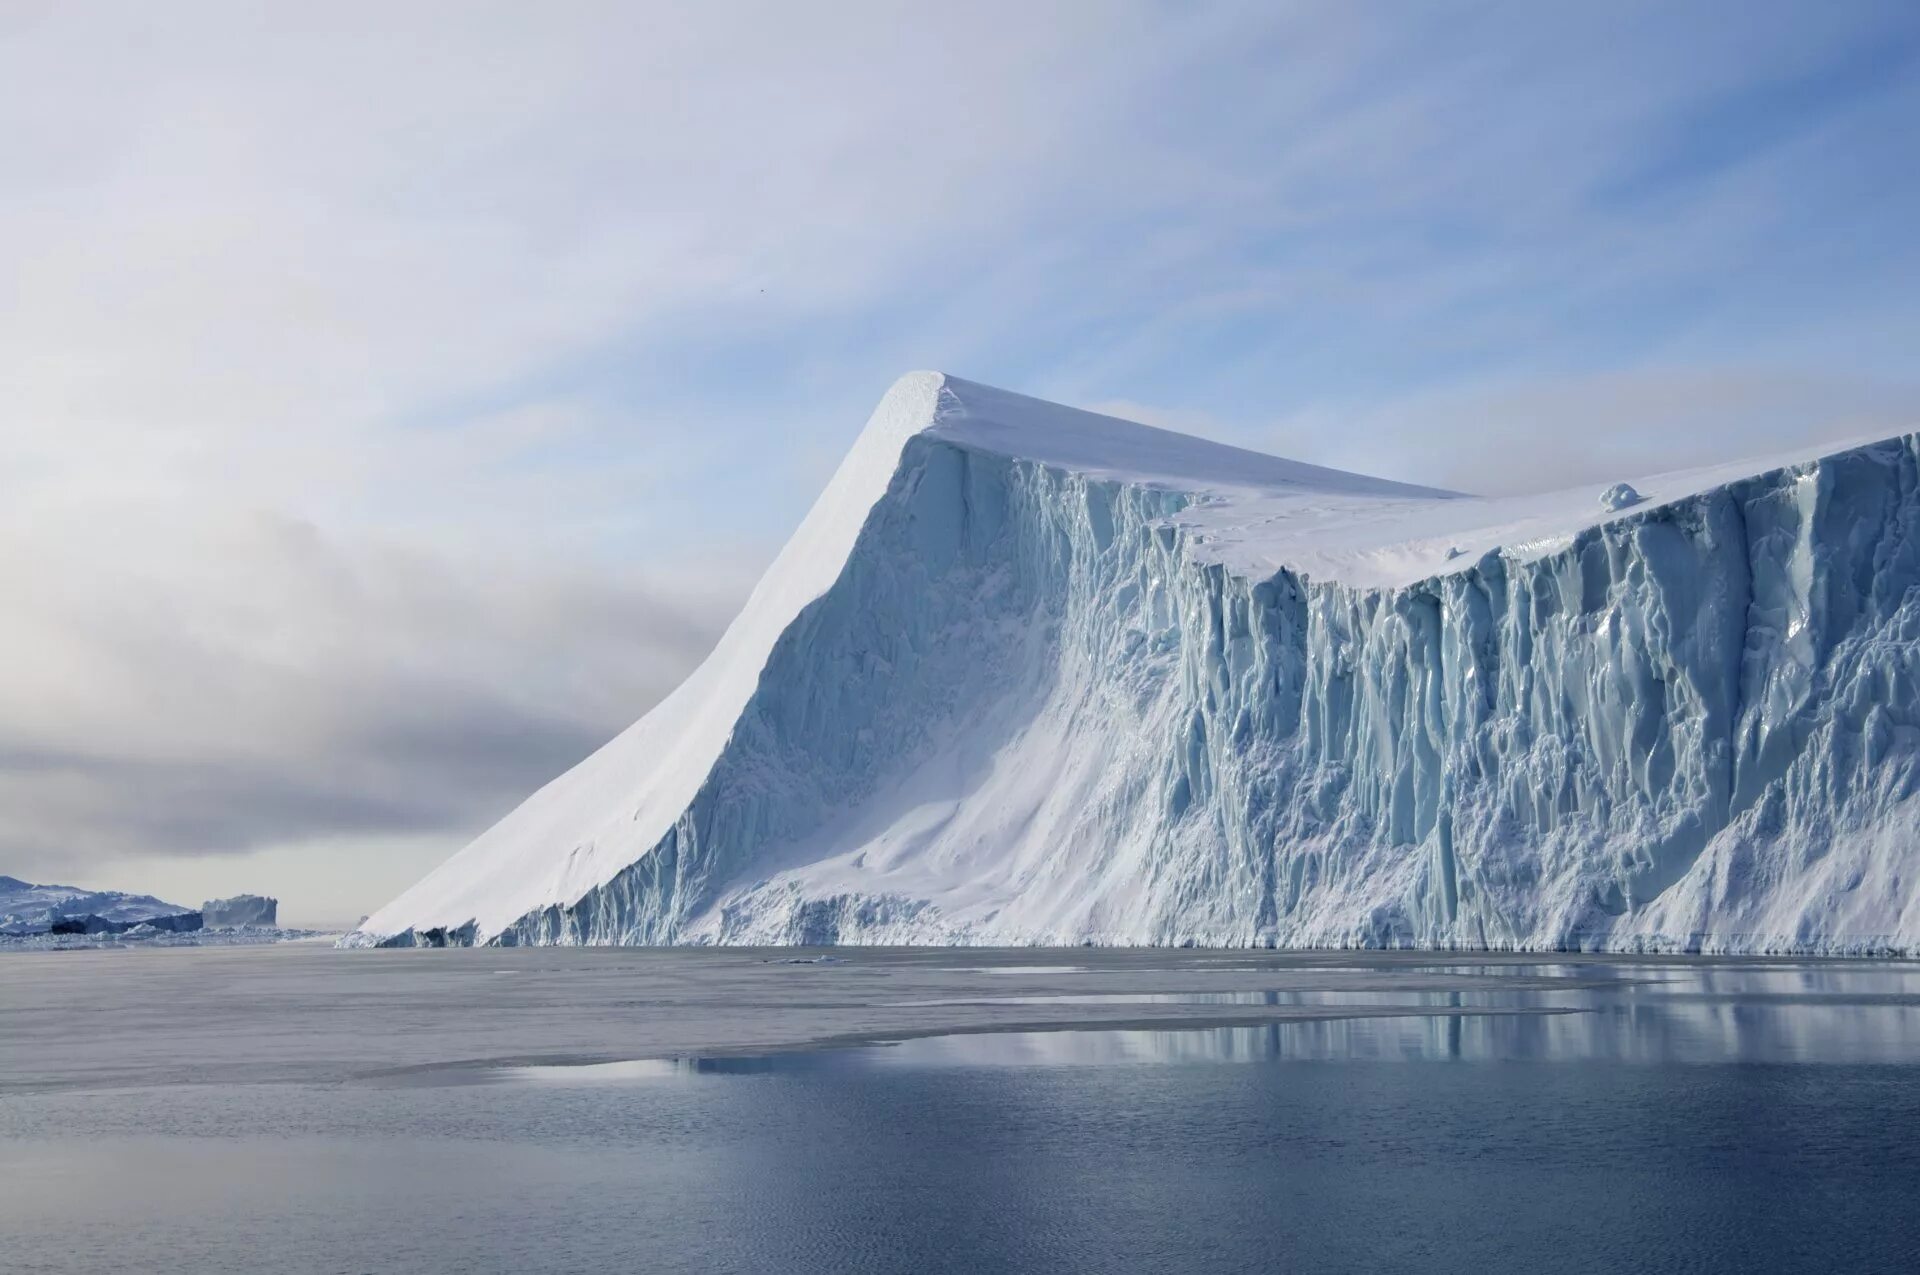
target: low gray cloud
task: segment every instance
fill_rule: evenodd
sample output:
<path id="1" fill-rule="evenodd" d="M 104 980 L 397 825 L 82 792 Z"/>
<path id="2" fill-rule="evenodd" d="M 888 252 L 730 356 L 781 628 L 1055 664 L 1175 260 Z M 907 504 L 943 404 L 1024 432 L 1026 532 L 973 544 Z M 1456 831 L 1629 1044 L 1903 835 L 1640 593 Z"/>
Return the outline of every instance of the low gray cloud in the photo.
<path id="1" fill-rule="evenodd" d="M 0 554 L 0 590 L 38 603 L 0 633 L 0 809 L 0 858 L 17 876 L 91 876 L 102 863 L 181 855 L 240 854 L 292 841 L 347 835 L 476 831 L 632 721 L 679 680 L 708 649 L 747 582 L 747 569 L 719 570 L 696 583 L 564 564 L 510 563 L 324 537 L 308 526 L 260 515 L 191 528 L 154 523 L 142 535 L 72 540 L 61 554 Z"/>

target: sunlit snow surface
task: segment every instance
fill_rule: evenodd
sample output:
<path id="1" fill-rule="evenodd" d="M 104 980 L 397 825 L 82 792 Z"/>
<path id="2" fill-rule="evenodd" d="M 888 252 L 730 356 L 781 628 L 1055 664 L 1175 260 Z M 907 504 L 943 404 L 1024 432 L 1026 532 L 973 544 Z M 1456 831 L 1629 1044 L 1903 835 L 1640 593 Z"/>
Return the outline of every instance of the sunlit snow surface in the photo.
<path id="1" fill-rule="evenodd" d="M 1767 460 L 1630 481 L 1640 501 L 1609 512 L 1608 483 L 1527 499 L 1484 500 L 1337 473 L 1043 403 L 932 373 L 899 382 L 712 656 L 671 698 L 364 924 L 352 942 L 654 943 L 1150 943 L 1658 948 L 1875 952 L 1920 947 L 1920 830 L 1913 801 L 1920 615 L 1920 471 L 1914 437 L 1864 444 L 1821 459 Z"/>

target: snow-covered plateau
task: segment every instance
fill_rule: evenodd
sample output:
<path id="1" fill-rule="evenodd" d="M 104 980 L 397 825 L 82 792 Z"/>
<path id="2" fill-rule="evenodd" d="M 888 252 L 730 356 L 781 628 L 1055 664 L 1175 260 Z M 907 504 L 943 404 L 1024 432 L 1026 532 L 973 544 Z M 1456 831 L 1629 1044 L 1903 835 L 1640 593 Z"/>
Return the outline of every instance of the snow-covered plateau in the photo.
<path id="1" fill-rule="evenodd" d="M 1518 498 L 1484 499 L 1341 474 L 920 372 L 894 385 L 824 493 L 704 665 L 655 709 L 362 924 L 347 944 L 1100 943 L 1893 953 L 1920 951 L 1920 437 Z"/>

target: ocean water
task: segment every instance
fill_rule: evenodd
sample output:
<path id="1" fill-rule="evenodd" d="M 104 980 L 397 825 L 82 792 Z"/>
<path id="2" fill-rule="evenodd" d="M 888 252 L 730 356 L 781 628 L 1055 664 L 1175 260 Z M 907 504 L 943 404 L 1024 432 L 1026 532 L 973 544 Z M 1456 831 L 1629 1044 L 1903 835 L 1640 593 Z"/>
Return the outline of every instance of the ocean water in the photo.
<path id="1" fill-rule="evenodd" d="M 1572 960 L 1205 953 L 837 953 L 820 965 L 777 965 L 787 954 L 459 952 L 369 954 L 306 950 L 44 954 L 0 961 L 0 1268 L 45 1271 L 1047 1271 L 1210 1270 L 1913 1271 L 1920 1251 L 1920 968 L 1907 963 Z"/>

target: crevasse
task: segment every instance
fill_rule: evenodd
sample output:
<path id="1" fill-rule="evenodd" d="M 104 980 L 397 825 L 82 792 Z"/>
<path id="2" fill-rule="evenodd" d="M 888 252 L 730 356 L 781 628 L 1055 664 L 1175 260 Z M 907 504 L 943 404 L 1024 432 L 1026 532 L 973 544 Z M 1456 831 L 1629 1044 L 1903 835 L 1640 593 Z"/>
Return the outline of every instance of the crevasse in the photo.
<path id="1" fill-rule="evenodd" d="M 601 882 L 492 926 L 424 909 L 364 930 L 355 941 L 399 943 L 1075 943 L 1882 952 L 1920 948 L 1920 808 L 1915 802 L 1920 603 L 1920 449 L 1910 436 L 1632 506 L 1530 552 L 1490 547 L 1411 582 L 1371 585 L 1285 565 L 1269 572 L 1221 549 L 1223 497 L 1210 486 L 1019 455 L 989 434 L 931 429 L 907 436 L 836 577 L 779 632 L 717 756 L 678 817 Z M 1440 495 L 1400 490 L 1380 499 L 1415 518 Z"/>

